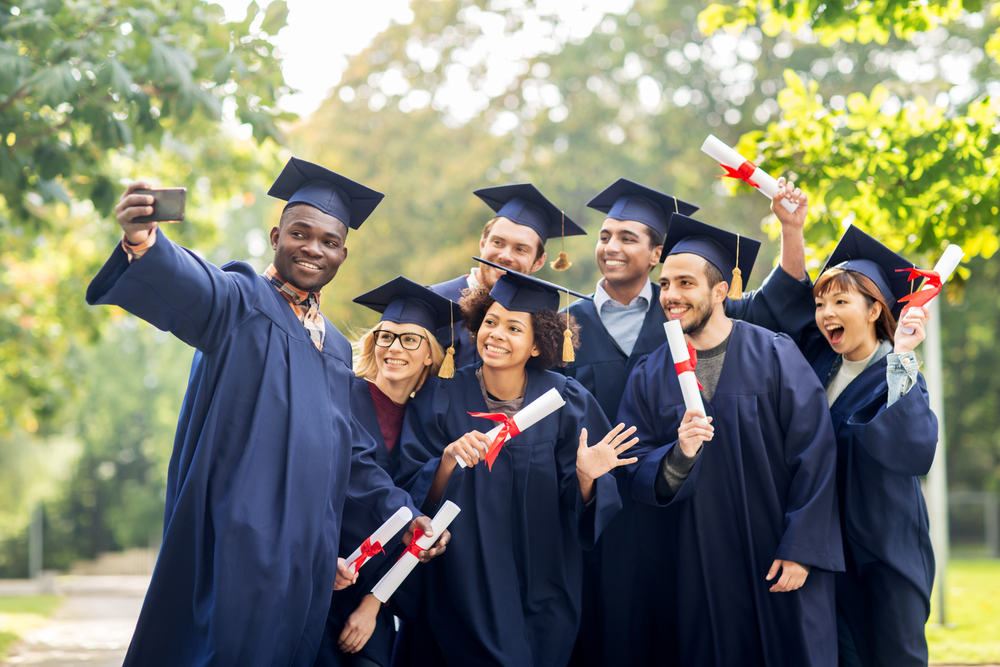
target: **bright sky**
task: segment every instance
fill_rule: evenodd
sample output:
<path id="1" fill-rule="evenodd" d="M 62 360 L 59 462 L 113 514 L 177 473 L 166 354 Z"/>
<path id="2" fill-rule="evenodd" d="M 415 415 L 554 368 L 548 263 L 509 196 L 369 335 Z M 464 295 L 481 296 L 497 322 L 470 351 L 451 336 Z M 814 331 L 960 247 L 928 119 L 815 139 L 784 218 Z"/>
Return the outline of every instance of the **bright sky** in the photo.
<path id="1" fill-rule="evenodd" d="M 349 56 L 361 52 L 392 21 L 406 25 L 414 19 L 407 0 L 288 0 L 289 12 L 288 25 L 273 39 L 283 54 L 285 81 L 301 93 L 282 99 L 282 108 L 304 115 L 311 114 L 339 81 Z M 529 16 L 524 29 L 513 39 L 502 34 L 502 23 L 498 25 L 492 12 L 476 12 L 477 21 L 488 35 L 474 56 L 488 60 L 491 73 L 495 70 L 500 78 L 511 76 L 510 67 L 503 67 L 504 63 L 536 55 L 570 39 L 581 39 L 590 34 L 606 12 L 618 14 L 627 12 L 634 0 L 577 0 L 570 2 L 555 0 L 539 0 L 536 17 L 552 16 L 558 19 L 560 29 L 554 33 L 549 22 Z M 214 0 L 224 8 L 229 20 L 243 20 L 249 0 Z M 469 107 L 479 107 L 470 100 L 483 93 L 462 88 L 462 82 L 456 81 L 449 92 L 459 102 L 464 95 L 470 98 Z M 491 6 L 497 9 L 524 6 L 520 0 L 493 0 Z M 263 10 L 270 0 L 257 0 Z M 497 86 L 505 86 L 507 81 L 496 81 Z"/>

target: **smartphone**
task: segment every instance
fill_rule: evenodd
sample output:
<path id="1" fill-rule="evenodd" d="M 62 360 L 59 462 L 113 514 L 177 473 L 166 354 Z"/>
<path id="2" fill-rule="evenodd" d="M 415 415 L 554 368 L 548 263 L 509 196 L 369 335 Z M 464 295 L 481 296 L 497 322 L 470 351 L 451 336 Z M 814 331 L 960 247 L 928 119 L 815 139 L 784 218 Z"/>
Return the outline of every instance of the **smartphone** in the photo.
<path id="1" fill-rule="evenodd" d="M 180 222 L 184 220 L 184 213 L 186 197 L 186 188 L 178 188 L 148 189 L 137 189 L 133 193 L 150 195 L 154 196 L 153 211 L 152 215 L 136 217 L 131 221 L 135 223 L 162 222 Z"/>

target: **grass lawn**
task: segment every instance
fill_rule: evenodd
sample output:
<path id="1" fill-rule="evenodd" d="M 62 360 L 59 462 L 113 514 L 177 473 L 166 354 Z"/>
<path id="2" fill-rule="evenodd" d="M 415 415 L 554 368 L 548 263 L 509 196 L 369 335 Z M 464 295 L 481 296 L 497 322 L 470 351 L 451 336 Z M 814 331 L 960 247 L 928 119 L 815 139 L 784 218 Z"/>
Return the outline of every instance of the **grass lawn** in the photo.
<path id="1" fill-rule="evenodd" d="M 937 611 L 933 604 L 927 631 L 931 664 L 981 664 L 1000 663 L 1000 560 L 952 560 L 948 571 L 947 623 L 956 627 L 950 628 L 935 627 Z"/>
<path id="2" fill-rule="evenodd" d="M 27 630 L 42 625 L 61 603 L 61 597 L 53 595 L 41 595 L 37 596 L 0 597 L 0 660 L 4 657 L 12 644 Z"/>

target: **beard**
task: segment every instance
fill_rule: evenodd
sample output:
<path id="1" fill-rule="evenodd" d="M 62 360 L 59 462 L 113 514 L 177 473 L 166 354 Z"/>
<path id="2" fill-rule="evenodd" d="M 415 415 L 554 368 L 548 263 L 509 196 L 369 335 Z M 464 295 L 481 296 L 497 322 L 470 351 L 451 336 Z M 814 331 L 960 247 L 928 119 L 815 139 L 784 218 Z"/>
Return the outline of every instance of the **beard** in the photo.
<path id="1" fill-rule="evenodd" d="M 713 310 L 710 298 L 706 298 L 691 304 L 692 310 L 690 322 L 682 327 L 684 333 L 690 336 L 696 336 L 705 328 L 712 316 Z"/>

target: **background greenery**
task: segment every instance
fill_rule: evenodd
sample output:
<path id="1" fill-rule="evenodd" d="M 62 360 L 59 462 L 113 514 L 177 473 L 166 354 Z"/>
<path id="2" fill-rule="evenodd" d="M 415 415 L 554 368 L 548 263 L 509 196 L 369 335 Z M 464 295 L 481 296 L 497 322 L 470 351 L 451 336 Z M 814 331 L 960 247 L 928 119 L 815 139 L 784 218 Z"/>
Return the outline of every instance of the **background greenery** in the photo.
<path id="1" fill-rule="evenodd" d="M 166 232 L 218 263 L 241 258 L 263 270 L 270 251 L 265 235 L 281 207 L 263 194 L 289 154 L 313 160 L 389 194 L 374 216 L 349 238 L 350 259 L 324 294 L 323 310 L 344 331 L 371 323 L 370 312 L 350 304 L 351 297 L 401 273 L 428 284 L 468 271 L 488 210 L 470 191 L 486 185 L 530 180 L 592 233 L 602 217 L 584 206 L 591 196 L 622 175 L 702 206 L 697 217 L 765 240 L 750 286 L 757 285 L 773 264 L 776 233 L 766 199 L 743 185 L 714 178 L 721 169 L 699 151 L 706 134 L 714 134 L 775 174 L 794 173 L 813 198 L 808 235 L 814 271 L 851 220 L 929 269 L 947 242 L 961 243 L 970 256 L 943 306 L 950 481 L 953 488 L 999 490 L 1000 468 L 998 349 L 997 187 L 998 3 L 869 1 L 848 11 L 844 3 L 743 2 L 723 7 L 695 1 L 640 0 L 624 15 L 607 15 L 589 36 L 574 36 L 538 1 L 413 0 L 413 23 L 391 26 L 355 57 L 329 99 L 304 122 L 279 113 L 274 101 L 287 90 L 269 38 L 286 22 L 285 2 L 250 6 L 244 21 L 225 23 L 220 8 L 204 2 L 0 0 L 0 433 L 0 577 L 26 575 L 28 513 L 40 501 L 45 506 L 45 568 L 60 568 L 103 551 L 149 544 L 160 530 L 166 466 L 192 351 L 119 310 L 87 308 L 82 293 L 118 238 L 111 208 L 127 181 L 141 176 L 189 188 L 188 219 Z M 592 235 L 566 241 L 573 267 L 563 274 L 544 269 L 540 276 L 589 293 L 597 278 Z M 496 77 L 507 65 L 489 57 L 482 44 L 540 24 L 548 31 L 530 56 L 509 66 L 509 81 Z M 477 93 L 475 109 L 463 108 L 451 94 L 457 80 Z"/>

